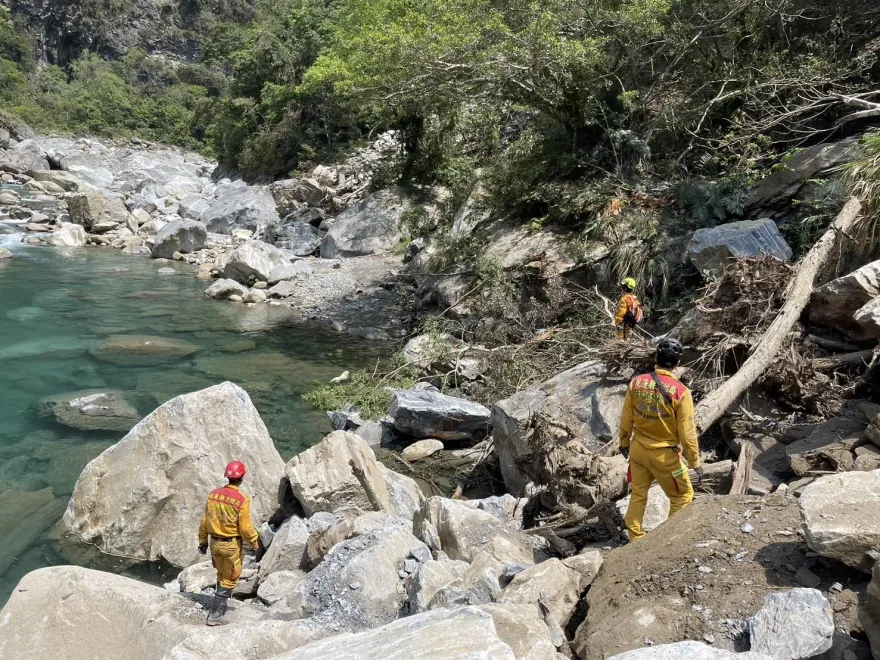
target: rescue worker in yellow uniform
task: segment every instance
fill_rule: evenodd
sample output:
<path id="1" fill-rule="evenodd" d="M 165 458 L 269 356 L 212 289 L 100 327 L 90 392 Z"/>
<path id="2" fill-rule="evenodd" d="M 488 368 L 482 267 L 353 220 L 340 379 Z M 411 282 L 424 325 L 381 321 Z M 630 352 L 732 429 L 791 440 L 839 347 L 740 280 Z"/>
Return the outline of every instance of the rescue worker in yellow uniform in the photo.
<path id="1" fill-rule="evenodd" d="M 628 342 L 632 329 L 636 324 L 636 318 L 639 308 L 639 303 L 634 294 L 637 284 L 634 278 L 629 277 L 620 282 L 623 292 L 619 300 L 617 310 L 615 316 L 615 327 L 618 338 Z"/>
<path id="2" fill-rule="evenodd" d="M 241 575 L 243 558 L 242 541 L 246 542 L 256 550 L 258 562 L 261 558 L 262 550 L 257 533 L 252 522 L 250 510 L 250 499 L 239 489 L 247 469 L 241 462 L 233 461 L 226 466 L 225 473 L 228 483 L 225 487 L 217 488 L 209 494 L 199 531 L 199 553 L 207 554 L 209 535 L 212 563 L 217 573 L 217 585 L 206 623 L 210 626 L 223 625 L 229 599 Z"/>
<path id="3" fill-rule="evenodd" d="M 631 499 L 624 519 L 631 543 L 645 537 L 642 522 L 647 502 L 649 488 L 656 480 L 670 500 L 670 517 L 692 502 L 694 494 L 687 468 L 681 461 L 682 450 L 689 465 L 698 474 L 698 483 L 702 482 L 703 470 L 701 464 L 691 391 L 674 377 L 670 370 L 679 364 L 683 351 L 682 344 L 675 340 L 665 339 L 659 344 L 656 354 L 657 370 L 633 378 L 626 393 L 619 432 L 620 451 L 629 461 L 629 477 L 631 485 Z"/>

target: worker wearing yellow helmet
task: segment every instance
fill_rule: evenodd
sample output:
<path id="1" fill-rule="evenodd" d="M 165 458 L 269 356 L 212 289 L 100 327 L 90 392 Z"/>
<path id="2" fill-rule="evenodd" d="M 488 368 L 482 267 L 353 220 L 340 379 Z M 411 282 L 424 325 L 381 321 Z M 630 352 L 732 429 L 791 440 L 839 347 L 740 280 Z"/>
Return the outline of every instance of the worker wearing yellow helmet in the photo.
<path id="1" fill-rule="evenodd" d="M 615 317 L 615 322 L 617 337 L 628 342 L 632 329 L 643 320 L 643 310 L 638 300 L 634 294 L 637 284 L 636 280 L 631 277 L 627 277 L 620 284 L 623 290 L 623 292 L 619 300 L 617 310 Z"/>

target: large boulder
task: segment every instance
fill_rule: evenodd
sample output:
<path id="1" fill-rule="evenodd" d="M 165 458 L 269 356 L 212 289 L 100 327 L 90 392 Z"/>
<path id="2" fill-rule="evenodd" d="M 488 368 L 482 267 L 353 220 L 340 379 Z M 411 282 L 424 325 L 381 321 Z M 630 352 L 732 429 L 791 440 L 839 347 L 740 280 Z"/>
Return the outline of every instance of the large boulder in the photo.
<path id="1" fill-rule="evenodd" d="M 111 390 L 87 390 L 47 397 L 38 402 L 38 410 L 43 415 L 52 417 L 61 424 L 73 428 L 86 431 L 113 431 L 128 432 L 140 419 L 138 412 L 125 398 L 122 392 Z"/>
<path id="2" fill-rule="evenodd" d="M 285 249 L 294 255 L 302 257 L 312 255 L 318 251 L 325 233 L 307 223 L 299 220 L 286 223 L 282 226 L 267 233 L 267 240 L 279 248 Z"/>
<path id="3" fill-rule="evenodd" d="M 194 252 L 203 248 L 207 239 L 207 230 L 204 224 L 198 221 L 189 219 L 183 219 L 170 222 L 161 229 L 155 238 L 151 254 L 153 258 L 163 258 L 170 259 L 176 251 L 183 254 Z"/>
<path id="4" fill-rule="evenodd" d="M 67 192 L 75 192 L 79 190 L 81 184 L 79 179 L 74 175 L 67 172 L 56 170 L 48 171 L 32 171 L 28 173 L 36 182 L 43 182 L 52 183 L 58 186 L 63 190 Z"/>
<path id="5" fill-rule="evenodd" d="M 480 404 L 431 390 L 401 390 L 394 393 L 389 413 L 394 420 L 395 427 L 401 432 L 415 438 L 434 438 L 446 440 L 462 440 L 485 436 L 489 430 L 491 411 Z"/>
<path id="6" fill-rule="evenodd" d="M 512 563 L 530 565 L 535 562 L 535 553 L 526 536 L 510 528 L 491 513 L 471 507 L 460 501 L 435 496 L 427 499 L 413 521 L 413 532 L 430 546 L 438 544 L 433 550 L 442 551 L 452 559 L 472 562 L 479 552 L 485 552 L 503 564 Z M 436 533 L 435 542 L 428 538 Z"/>
<path id="7" fill-rule="evenodd" d="M 880 259 L 865 265 L 855 271 L 831 281 L 813 291 L 808 309 L 810 321 L 815 324 L 834 328 L 842 331 L 857 339 L 870 339 L 873 335 L 872 331 L 860 325 L 854 317 L 858 311 L 880 295 Z"/>
<path id="8" fill-rule="evenodd" d="M 549 629 L 537 607 L 527 605 L 495 603 L 481 606 L 479 609 L 491 615 L 493 619 L 498 637 L 512 649 L 517 660 L 560 660 Z"/>
<path id="9" fill-rule="evenodd" d="M 199 560 L 197 533 L 207 495 L 212 489 L 222 485 L 224 468 L 230 460 L 240 460 L 248 467 L 248 473 L 243 490 L 252 498 L 252 514 L 255 526 L 267 520 L 277 507 L 284 465 L 257 411 L 244 390 L 229 382 L 172 399 L 145 418 L 122 439 L 88 464 L 79 479 L 64 517 L 64 526 L 72 533 L 105 552 L 152 561 L 163 560 L 182 568 Z"/>
<path id="10" fill-rule="evenodd" d="M 737 653 L 715 648 L 702 642 L 690 641 L 677 642 L 677 643 L 646 647 L 611 656 L 608 660 L 776 660 L 770 656 L 753 652 Z"/>
<path id="11" fill-rule="evenodd" d="M 210 207 L 209 202 L 198 194 L 188 194 L 181 199 L 179 203 L 179 213 L 183 219 L 200 220 L 204 214 Z"/>
<path id="12" fill-rule="evenodd" d="M 774 256 L 784 261 L 791 259 L 792 251 L 780 233 L 775 223 L 769 217 L 758 220 L 734 222 L 715 227 L 698 229 L 693 235 L 687 249 L 687 254 L 691 261 L 704 275 L 719 271 L 729 259 L 755 258 L 767 255 Z"/>
<path id="13" fill-rule="evenodd" d="M 529 568 L 516 574 L 509 585 L 502 591 L 498 599 L 500 603 L 535 605 L 537 608 L 541 602 L 547 607 L 548 613 L 562 628 L 566 626 L 578 602 L 582 589 L 581 574 L 565 565 L 561 560 L 554 558 Z"/>
<path id="14" fill-rule="evenodd" d="M 259 576 L 259 582 L 264 581 L 270 574 L 280 571 L 297 571 L 306 568 L 307 549 L 310 533 L 305 521 L 297 516 L 293 516 L 284 522 L 275 534 L 265 554 L 260 563 Z"/>
<path id="15" fill-rule="evenodd" d="M 309 620 L 286 622 L 288 621 L 250 621 L 245 624 L 229 625 L 219 629 L 202 626 L 201 630 L 190 635 L 183 641 L 174 646 L 161 660 L 215 660 L 219 658 L 258 660 L 273 658 L 277 655 L 327 637 L 329 632 L 319 624 Z"/>
<path id="16" fill-rule="evenodd" d="M 97 188 L 110 188 L 114 182 L 115 174 L 118 164 L 105 154 L 97 153 L 74 152 L 61 158 L 60 163 L 61 169 L 73 174 L 86 183 Z"/>
<path id="17" fill-rule="evenodd" d="M 96 227 L 108 227 L 124 223 L 128 220 L 129 214 L 123 202 L 118 198 L 107 198 L 100 192 L 96 190 L 87 191 L 70 195 L 66 198 L 68 212 L 73 223 L 81 225 L 87 230 L 91 231 Z"/>
<path id="18" fill-rule="evenodd" d="M 85 230 L 82 226 L 75 224 L 62 222 L 59 229 L 53 232 L 39 235 L 39 240 L 45 244 L 54 247 L 85 247 L 88 237 Z"/>
<path id="19" fill-rule="evenodd" d="M 416 481 L 411 478 L 391 470 L 382 464 L 377 463 L 379 470 L 382 475 L 388 491 L 390 500 L 398 517 L 411 521 L 425 500 L 424 494 Z"/>
<path id="20" fill-rule="evenodd" d="M 272 195 L 265 189 L 243 186 L 228 191 L 218 197 L 202 215 L 200 219 L 211 233 L 230 234 L 233 229 L 243 229 L 253 231 L 255 236 L 260 237 L 268 226 L 276 224 L 280 221 Z"/>
<path id="21" fill-rule="evenodd" d="M 834 615 L 830 602 L 818 590 L 809 588 L 796 588 L 788 591 L 768 594 L 760 611 L 748 620 L 752 651 L 772 656 L 776 660 L 800 660 L 817 656 L 831 649 L 835 630 Z"/>
<path id="22" fill-rule="evenodd" d="M 880 337 L 880 295 L 867 303 L 857 310 L 853 315 L 853 319 L 865 333 L 875 337 Z"/>
<path id="23" fill-rule="evenodd" d="M 810 548 L 816 553 L 839 561 L 853 568 L 869 572 L 875 560 L 869 553 L 880 547 L 880 469 L 870 472 L 851 472 L 825 476 L 806 487 L 798 500 L 805 535 Z"/>
<path id="24" fill-rule="evenodd" d="M 302 179 L 290 179 L 278 181 L 269 185 L 268 189 L 274 199 L 277 212 L 282 216 L 287 216 L 304 208 L 321 206 L 328 197 L 328 190 L 315 179 L 306 178 Z"/>
<path id="25" fill-rule="evenodd" d="M 228 257 L 224 269 L 224 277 L 247 284 L 250 279 L 262 281 L 268 281 L 273 271 L 280 266 L 290 263 L 289 257 L 276 247 L 260 241 L 250 241 L 235 249 Z"/>
<path id="26" fill-rule="evenodd" d="M 352 512 L 357 514 L 375 510 L 395 513 L 384 478 L 372 450 L 363 439 L 352 433 L 338 430 L 325 437 L 321 442 L 296 456 L 285 467 L 294 495 L 302 505 L 308 516 L 319 511 L 338 513 Z"/>
<path id="27" fill-rule="evenodd" d="M 322 258 L 352 257 L 387 252 L 399 243 L 401 239 L 400 223 L 403 217 L 412 206 L 400 189 L 390 189 L 377 192 L 360 203 L 349 208 L 337 217 L 331 229 L 321 241 L 320 254 Z"/>
<path id="28" fill-rule="evenodd" d="M 112 335 L 90 347 L 89 352 L 95 359 L 122 366 L 143 366 L 159 364 L 184 358 L 200 350 L 199 346 L 183 340 L 157 336 L 133 335 Z"/>
<path id="29" fill-rule="evenodd" d="M 204 610 L 185 597 L 129 578 L 73 566 L 60 566 L 40 569 L 27 574 L 19 583 L 0 614 L 0 657 L 5 659 L 22 658 L 100 658 L 108 660 L 155 660 L 192 634 L 204 629 Z M 245 611 L 233 605 L 232 620 Z"/>
<path id="30" fill-rule="evenodd" d="M 504 268 L 513 268 L 532 263 L 540 264 L 541 272 L 551 276 L 557 276 L 571 271 L 579 264 L 578 257 L 573 254 L 572 245 L 568 232 L 564 231 L 546 229 L 536 232 L 526 224 L 505 220 L 499 220 L 486 229 L 488 240 L 486 255 Z"/>
<path id="31" fill-rule="evenodd" d="M 271 608 L 269 614 L 270 618 L 293 619 L 313 618 L 324 622 L 331 631 L 363 630 L 383 625 L 397 618 L 405 602 L 405 592 L 402 577 L 405 559 L 420 548 L 427 552 L 422 543 L 403 527 L 395 525 L 344 541 L 336 545 L 317 567 L 292 589 L 290 593 Z"/>
<path id="32" fill-rule="evenodd" d="M 387 660 L 407 658 L 428 658 L 432 660 L 516 660 L 516 656 L 510 647 L 500 639 L 491 615 L 472 606 L 454 609 L 440 609 L 405 618 L 375 629 L 352 635 L 339 635 L 318 641 L 276 657 L 274 660 Z"/>
<path id="33" fill-rule="evenodd" d="M 626 382 L 605 379 L 606 367 L 600 360 L 581 364 L 558 375 L 533 389 L 521 391 L 494 405 L 492 412 L 493 439 L 501 470 L 508 492 L 521 495 L 529 481 L 521 466 L 520 459 L 532 453 L 530 428 L 534 416 L 540 414 L 552 420 L 557 427 L 567 429 L 570 436 L 583 443 L 588 450 L 596 450 L 616 437 L 626 390 Z"/>
<path id="34" fill-rule="evenodd" d="M 0 151 L 0 170 L 14 174 L 22 174 L 33 171 L 45 171 L 51 169 L 47 160 L 37 153 L 9 151 L 4 152 Z"/>
<path id="35" fill-rule="evenodd" d="M 414 614 L 422 613 L 439 605 L 435 600 L 436 596 L 444 590 L 455 585 L 463 583 L 464 576 L 469 567 L 467 562 L 442 558 L 438 560 L 432 560 L 420 565 L 408 579 L 406 585 L 409 604 L 409 613 Z"/>
<path id="36" fill-rule="evenodd" d="M 782 167 L 777 168 L 769 175 L 755 184 L 750 192 L 747 207 L 751 209 L 764 209 L 790 206 L 790 202 L 809 181 L 841 165 L 851 162 L 859 156 L 859 144 L 857 138 L 848 138 L 838 142 L 816 145 L 802 150 L 781 162 Z"/>

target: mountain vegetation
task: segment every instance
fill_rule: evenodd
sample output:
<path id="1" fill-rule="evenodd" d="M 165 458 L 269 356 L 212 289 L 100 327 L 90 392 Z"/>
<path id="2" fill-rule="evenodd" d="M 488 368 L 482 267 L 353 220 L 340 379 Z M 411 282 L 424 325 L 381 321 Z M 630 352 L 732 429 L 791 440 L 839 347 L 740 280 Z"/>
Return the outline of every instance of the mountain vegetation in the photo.
<path id="1" fill-rule="evenodd" d="M 533 223 L 557 222 L 586 228 L 610 195 L 625 198 L 658 184 L 679 183 L 678 206 L 704 226 L 738 215 L 745 187 L 784 153 L 830 137 L 843 136 L 878 113 L 880 10 L 872 0 L 830 3 L 813 0 L 634 0 L 548 1 L 433 0 L 259 0 L 213 7 L 210 21 L 193 18 L 210 9 L 190 0 L 172 5 L 199 43 L 198 56 L 188 63 L 133 47 L 118 59 L 87 52 L 65 67 L 38 62 L 34 38 L 19 15 L 0 9 L 0 106 L 43 130 L 142 137 L 198 149 L 216 156 L 223 166 L 252 180 L 281 177 L 343 151 L 384 130 L 399 131 L 403 150 L 388 163 L 382 182 L 444 184 L 456 199 L 466 195 L 480 170 L 495 209 Z"/>

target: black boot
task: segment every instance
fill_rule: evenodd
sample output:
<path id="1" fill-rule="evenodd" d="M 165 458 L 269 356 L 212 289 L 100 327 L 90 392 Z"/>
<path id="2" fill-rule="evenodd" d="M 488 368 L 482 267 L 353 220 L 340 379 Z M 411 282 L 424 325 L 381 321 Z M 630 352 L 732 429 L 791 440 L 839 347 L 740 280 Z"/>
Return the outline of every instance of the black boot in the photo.
<path id="1" fill-rule="evenodd" d="M 232 589 L 225 589 L 216 584 L 215 594 L 212 600 L 211 607 L 207 617 L 206 625 L 211 626 L 219 626 L 228 623 L 224 618 L 228 608 L 228 600 L 232 593 Z"/>

